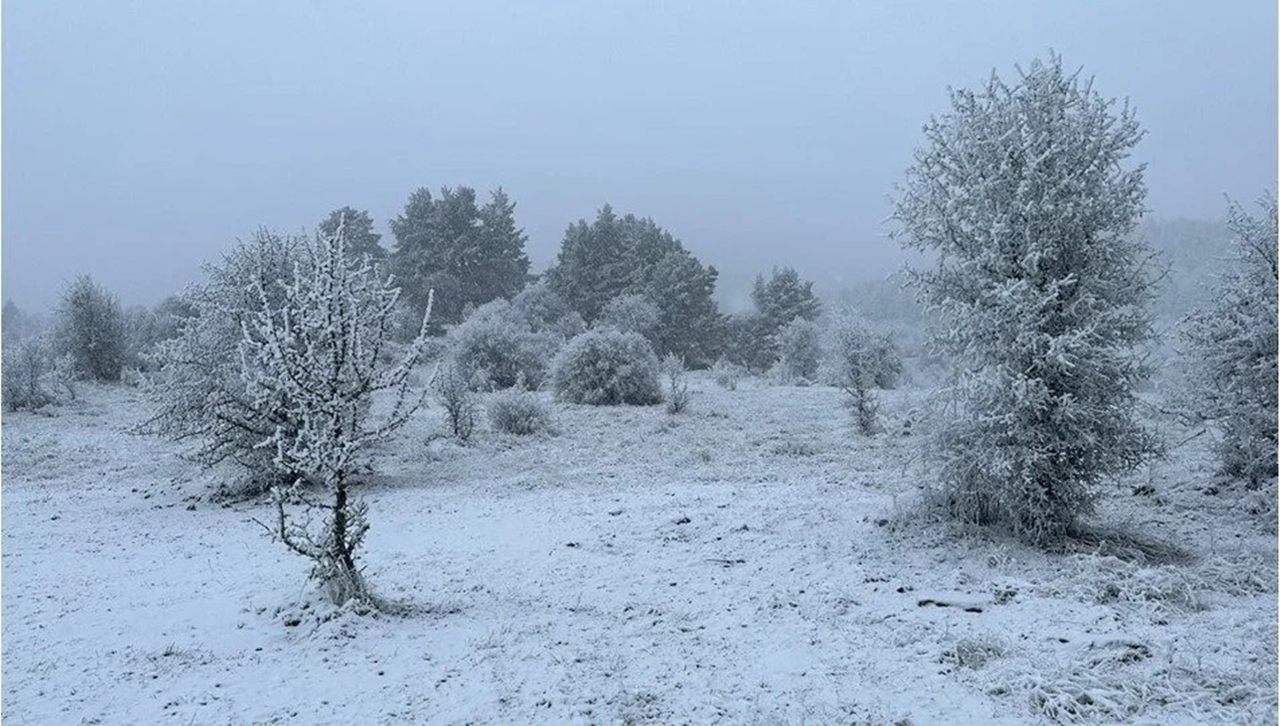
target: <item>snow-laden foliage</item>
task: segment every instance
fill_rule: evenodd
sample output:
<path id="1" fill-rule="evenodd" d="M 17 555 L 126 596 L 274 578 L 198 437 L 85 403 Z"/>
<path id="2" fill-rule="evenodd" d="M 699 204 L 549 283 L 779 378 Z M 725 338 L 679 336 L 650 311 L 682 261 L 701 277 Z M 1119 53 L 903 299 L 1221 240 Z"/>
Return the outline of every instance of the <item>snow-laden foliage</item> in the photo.
<path id="1" fill-rule="evenodd" d="M 433 384 L 433 390 L 439 403 L 443 406 L 452 435 L 462 442 L 467 441 L 474 432 L 477 404 L 472 382 L 452 358 L 444 360 L 436 369 Z"/>
<path id="2" fill-rule="evenodd" d="M 874 329 L 860 312 L 845 308 L 835 311 L 827 318 L 823 331 L 823 359 L 819 369 L 819 380 L 825 384 L 846 389 L 855 378 L 865 379 L 868 386 L 884 390 L 896 389 L 903 374 L 903 363 L 892 335 Z"/>
<path id="3" fill-rule="evenodd" d="M 686 411 L 691 397 L 689 389 L 686 362 L 674 353 L 669 353 L 661 360 L 661 371 L 667 382 L 666 411 L 671 414 L 677 414 Z"/>
<path id="4" fill-rule="evenodd" d="M 776 332 L 776 345 L 779 359 L 776 367 L 781 378 L 786 382 L 803 383 L 810 383 L 815 380 L 823 357 L 820 328 L 816 322 L 801 317 L 797 317 Z"/>
<path id="5" fill-rule="evenodd" d="M 625 333 L 610 330 L 588 332 L 571 340 L 556 357 L 552 366 L 552 384 L 557 395 L 567 402 L 597 405 L 654 405 L 662 400 L 658 361 L 649 343 L 637 333 Z"/>
<path id="6" fill-rule="evenodd" d="M 1215 285 L 1212 306 L 1189 315 L 1181 331 L 1195 352 L 1190 383 L 1184 394 L 1191 415 L 1216 421 L 1223 433 L 1218 452 L 1224 473 L 1258 483 L 1277 474 L 1277 269 L 1277 198 L 1272 194 L 1259 200 L 1260 216 L 1251 216 L 1238 203 L 1230 203 L 1228 226 L 1234 237 L 1232 264 Z"/>
<path id="7" fill-rule="evenodd" d="M 564 338 L 553 331 L 533 332 L 523 317 L 505 300 L 495 300 L 478 308 L 461 324 L 449 333 L 450 357 L 460 373 L 476 387 L 502 389 L 518 386 L 535 389 L 541 386 L 552 358 L 564 342 Z"/>
<path id="8" fill-rule="evenodd" d="M 491 428 L 495 431 L 517 435 L 528 435 L 551 430 L 550 412 L 535 393 L 514 388 L 494 395 L 488 406 L 488 415 Z"/>
<path id="9" fill-rule="evenodd" d="M 116 297 L 94 282 L 89 275 L 81 275 L 64 291 L 57 317 L 54 342 L 58 353 L 71 355 L 75 373 L 84 378 L 100 381 L 119 381 L 127 354 L 127 333 L 124 313 Z"/>
<path id="10" fill-rule="evenodd" d="M 626 333 L 631 332 L 640 334 L 649 339 L 659 322 L 660 312 L 657 306 L 644 296 L 636 294 L 628 294 L 619 296 L 606 303 L 599 317 L 592 325 L 593 329 L 602 330 L 611 329 Z"/>
<path id="11" fill-rule="evenodd" d="M 881 429 L 877 417 L 879 408 L 874 391 L 880 380 L 887 376 L 897 361 L 887 337 L 872 331 L 858 316 L 845 312 L 833 316 L 828 322 L 825 358 L 822 365 L 822 374 L 825 381 L 845 392 L 855 426 L 860 434 L 867 436 L 877 433 Z"/>
<path id="12" fill-rule="evenodd" d="M 261 229 L 226 253 L 218 264 L 205 265 L 207 280 L 186 290 L 182 298 L 190 307 L 190 316 L 183 319 L 178 336 L 158 344 L 155 356 L 161 366 L 153 388 L 158 407 L 154 416 L 139 427 L 139 431 L 194 444 L 189 456 L 208 467 L 228 459 L 242 465 L 259 484 L 290 483 L 302 472 L 276 472 L 274 452 L 259 446 L 265 438 L 294 436 L 301 423 L 291 418 L 292 403 L 285 400 L 269 402 L 248 395 L 239 368 L 238 350 L 244 326 L 265 306 L 279 310 L 285 299 L 285 283 L 294 277 L 295 266 L 302 263 L 308 240 Z"/>
<path id="13" fill-rule="evenodd" d="M 351 477 L 364 462 L 366 448 L 401 427 L 421 402 L 421 395 L 410 395 L 410 376 L 425 343 L 430 296 L 419 336 L 393 366 L 382 362 L 382 352 L 390 342 L 399 291 L 365 260 L 352 262 L 346 252 L 343 227 L 340 223 L 334 234 L 301 246 L 292 274 L 282 281 L 254 277 L 249 292 L 258 299 L 258 307 L 242 321 L 236 363 L 247 400 L 255 410 L 275 407 L 290 426 L 281 426 L 258 442 L 258 447 L 273 453 L 276 471 L 300 474 L 296 480 L 276 489 L 277 521 L 267 529 L 289 548 L 314 562 L 313 574 L 337 605 L 352 600 L 373 604 L 357 564 L 357 552 L 368 529 L 365 505 L 349 497 Z M 393 402 L 388 411 L 376 419 L 369 414 L 373 395 L 388 390 Z M 312 501 L 301 485 L 307 480 L 324 486 L 333 503 Z M 290 505 L 297 500 L 305 505 L 301 520 L 290 514 Z M 323 524 L 312 527 L 312 513 L 323 512 Z"/>
<path id="14" fill-rule="evenodd" d="M 1143 134 L 1127 104 L 1118 109 L 1077 74 L 1065 72 L 1057 55 L 1044 62 L 1037 60 L 1010 85 L 994 74 L 983 89 L 951 91 L 951 113 L 931 120 L 925 129 L 927 143 L 919 149 L 895 200 L 896 237 L 907 247 L 937 254 L 937 268 L 915 273 L 913 281 L 927 305 L 942 318 L 935 340 L 955 367 L 953 419 L 940 429 L 941 478 L 954 512 L 968 521 L 1007 523 L 1028 540 L 1043 542 L 1070 532 L 1078 517 L 1091 511 L 1100 479 L 1131 469 L 1151 455 L 1155 443 L 1134 416 L 1134 388 L 1148 373 L 1136 348 L 1151 336 L 1149 254 L 1144 244 L 1130 236 L 1141 214 L 1145 191 L 1142 165 L 1125 169 L 1125 161 Z"/>
<path id="15" fill-rule="evenodd" d="M 10 412 L 39 409 L 51 404 L 75 399 L 73 360 L 69 354 L 54 358 L 53 348 L 45 335 L 32 335 L 22 338 L 15 334 L 7 335 L 3 347 L 3 363 L 0 367 L 2 375 L 2 396 L 5 409 Z"/>
<path id="16" fill-rule="evenodd" d="M 512 315 L 516 316 L 526 324 L 533 333 L 552 332 L 567 340 L 586 331 L 587 327 L 581 316 L 570 307 L 569 303 L 556 293 L 542 280 L 526 287 L 511 300 Z"/>

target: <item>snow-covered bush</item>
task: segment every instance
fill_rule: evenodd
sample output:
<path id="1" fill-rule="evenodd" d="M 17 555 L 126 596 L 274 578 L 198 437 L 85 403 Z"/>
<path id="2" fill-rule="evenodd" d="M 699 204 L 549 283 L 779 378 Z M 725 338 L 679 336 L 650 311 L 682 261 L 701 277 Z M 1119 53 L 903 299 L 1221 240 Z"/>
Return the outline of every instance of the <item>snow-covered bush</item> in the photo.
<path id="1" fill-rule="evenodd" d="M 913 284 L 941 324 L 934 339 L 954 367 L 954 418 L 938 428 L 942 485 L 954 514 L 969 521 L 1006 523 L 1027 540 L 1044 543 L 1072 532 L 1080 516 L 1091 512 L 1100 479 L 1133 469 L 1155 452 L 1155 441 L 1135 417 L 1135 386 L 1148 375 L 1138 347 L 1151 337 L 1149 249 L 1131 235 L 1143 210 L 1143 167 L 1124 164 L 1143 133 L 1129 108 L 1100 97 L 1089 81 L 1065 70 L 1056 54 L 1046 62 L 1037 60 L 1010 85 L 993 73 L 983 90 L 951 92 L 951 112 L 926 125 L 927 144 L 919 150 L 896 199 L 894 235 L 908 247 L 937 255 L 935 269 L 913 273 Z"/>
<path id="2" fill-rule="evenodd" d="M 570 307 L 569 303 L 549 288 L 545 282 L 540 281 L 527 287 L 511 300 L 511 312 L 517 316 L 535 333 L 551 332 L 566 340 L 585 332 L 587 327 L 581 316 Z"/>
<path id="3" fill-rule="evenodd" d="M 846 389 L 856 375 L 869 387 L 890 391 L 898 386 L 903 372 L 903 363 L 892 337 L 887 333 L 874 330 L 860 314 L 849 310 L 843 310 L 832 314 L 827 321 L 824 332 L 824 357 L 819 369 L 819 379 L 825 384 Z"/>
<path id="4" fill-rule="evenodd" d="M 666 409 L 668 413 L 675 414 L 683 412 L 687 409 L 690 398 L 685 361 L 675 353 L 668 353 L 661 361 L 662 372 L 666 378 L 668 383 L 667 405 Z"/>
<path id="5" fill-rule="evenodd" d="M 340 224 L 333 234 L 302 245 L 292 274 L 282 280 L 254 276 L 248 292 L 262 304 L 243 320 L 236 361 L 246 396 L 255 409 L 277 408 L 276 415 L 297 425 L 291 429 L 280 427 L 260 440 L 258 447 L 273 452 L 277 472 L 299 474 L 297 479 L 275 489 L 277 520 L 266 528 L 289 549 L 313 561 L 312 574 L 337 606 L 353 600 L 370 607 L 383 605 L 368 590 L 356 557 L 368 529 L 365 503 L 351 499 L 349 488 L 353 476 L 365 462 L 367 446 L 388 436 L 407 421 L 426 395 L 410 395 L 409 376 L 420 357 L 431 307 L 429 298 L 420 333 L 396 365 L 382 363 L 380 352 L 390 342 L 399 291 L 365 259 L 353 262 L 346 252 L 344 225 Z M 391 396 L 391 408 L 376 420 L 371 416 L 371 397 L 385 391 Z M 314 502 L 302 488 L 305 481 L 322 485 L 332 503 Z M 291 506 L 300 502 L 305 513 L 300 517 L 290 515 Z M 324 516 L 320 527 L 312 526 L 315 513 Z"/>
<path id="6" fill-rule="evenodd" d="M 3 346 L 2 385 L 3 406 L 10 412 L 39 409 L 53 402 L 54 397 L 47 384 L 53 365 L 46 342 L 39 337 L 31 337 L 24 340 L 8 342 Z"/>
<path id="7" fill-rule="evenodd" d="M 453 361 L 463 375 L 471 381 L 483 380 L 494 389 L 507 389 L 521 382 L 527 387 L 536 389 L 541 385 L 551 358 L 563 340 L 553 332 L 534 333 L 521 321 L 510 314 L 510 305 L 505 301 L 497 300 L 477 308 L 467 319 L 450 333 Z"/>
<path id="8" fill-rule="evenodd" d="M 549 430 L 551 426 L 549 411 L 535 393 L 514 388 L 495 395 L 489 404 L 488 411 L 489 421 L 493 430 L 516 435 L 527 435 Z"/>
<path id="9" fill-rule="evenodd" d="M 780 329 L 776 335 L 777 350 L 779 358 L 777 366 L 780 376 L 784 381 L 791 382 L 809 383 L 815 380 L 823 354 L 820 342 L 820 330 L 817 323 L 802 317 L 797 317 Z"/>
<path id="10" fill-rule="evenodd" d="M 113 382 L 119 380 L 127 355 L 127 333 L 124 313 L 116 297 L 98 285 L 87 275 L 81 275 L 64 291 L 58 312 L 54 343 L 58 354 L 70 354 L 77 375 L 92 380 Z"/>
<path id="11" fill-rule="evenodd" d="M 1277 201 L 1273 194 L 1260 199 L 1261 216 L 1251 216 L 1235 202 L 1231 203 L 1227 224 L 1234 236 L 1234 264 L 1215 285 L 1213 306 L 1189 315 L 1180 331 L 1195 351 L 1190 382 L 1185 391 L 1186 407 L 1195 417 L 1216 421 L 1222 432 L 1218 453 L 1223 473 L 1250 481 L 1254 485 L 1277 475 L 1277 281 Z"/>
<path id="12" fill-rule="evenodd" d="M 717 385 L 728 390 L 736 390 L 738 382 L 744 373 L 743 369 L 739 366 L 723 359 L 716 361 L 711 370 L 713 379 Z"/>
<path id="13" fill-rule="evenodd" d="M 611 331 L 590 331 L 571 340 L 557 356 L 552 366 L 552 382 L 556 393 L 562 400 L 593 405 L 652 405 L 660 402 L 662 398 L 657 359 L 648 342 L 637 333 Z"/>
<path id="14" fill-rule="evenodd" d="M 452 436 L 464 442 L 469 439 L 474 430 L 477 405 L 471 381 L 453 360 L 446 360 L 437 367 L 433 383 L 433 389 L 438 400 L 444 408 Z"/>
<path id="15" fill-rule="evenodd" d="M 605 304 L 599 317 L 592 325 L 593 329 L 603 330 L 612 329 L 623 333 L 632 332 L 640 334 L 648 339 L 660 321 L 660 309 L 643 295 L 635 294 L 617 296 Z"/>
<path id="16" fill-rule="evenodd" d="M 827 356 L 823 364 L 823 377 L 829 384 L 839 388 L 847 394 L 847 403 L 853 415 L 855 426 L 860 434 L 870 436 L 881 430 L 877 419 L 878 404 L 873 390 L 876 386 L 877 376 L 889 356 L 886 352 L 888 345 L 885 337 L 872 331 L 856 316 L 847 313 L 833 316 L 828 326 Z"/>

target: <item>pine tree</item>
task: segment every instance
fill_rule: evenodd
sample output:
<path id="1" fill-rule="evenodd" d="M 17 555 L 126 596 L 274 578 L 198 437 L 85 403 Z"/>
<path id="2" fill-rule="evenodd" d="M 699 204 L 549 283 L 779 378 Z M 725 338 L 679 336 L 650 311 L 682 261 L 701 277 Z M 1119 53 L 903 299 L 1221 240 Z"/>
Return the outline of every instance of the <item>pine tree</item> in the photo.
<path id="1" fill-rule="evenodd" d="M 803 281 L 796 270 L 790 267 L 779 269 L 775 267 L 767 282 L 762 275 L 758 276 L 753 285 L 751 296 L 756 308 L 767 320 L 772 331 L 776 333 L 781 328 L 797 318 L 812 321 L 817 319 L 821 312 L 821 304 L 812 290 L 813 282 Z"/>
<path id="2" fill-rule="evenodd" d="M 970 521 L 1007 523 L 1026 539 L 1042 543 L 1066 535 L 1094 505 L 1099 480 L 1135 468 L 1154 452 L 1154 441 L 1134 416 L 1135 387 L 1148 373 L 1137 347 L 1151 337 L 1149 250 L 1132 236 L 1145 200 L 1142 166 L 1125 169 L 1125 161 L 1143 134 L 1131 110 L 1101 97 L 1087 80 L 1063 71 L 1061 58 L 1053 54 L 1047 63 L 1037 60 L 1010 85 L 993 73 L 984 89 L 951 91 L 951 112 L 925 126 L 927 144 L 918 150 L 896 199 L 894 235 L 907 247 L 937 254 L 937 267 L 913 275 L 919 294 L 944 323 L 934 339 L 955 366 L 956 418 L 942 426 L 938 442 L 943 464 L 941 478 L 954 513 Z"/>
<path id="3" fill-rule="evenodd" d="M 408 293 L 408 301 L 420 313 L 425 303 L 426 289 L 449 290 L 450 294 L 442 296 L 442 305 L 435 310 L 435 318 L 444 323 L 460 322 L 464 310 L 500 298 L 508 298 L 519 292 L 526 280 L 529 263 L 523 249 L 526 237 L 514 222 L 514 204 L 501 189 L 493 192 L 491 200 L 483 209 L 477 206 L 475 190 L 467 187 L 444 188 L 435 200 L 425 187 L 412 193 L 403 213 L 390 223 L 397 242 L 393 258 L 398 276 Z"/>
<path id="4" fill-rule="evenodd" d="M 632 272 L 628 263 L 628 251 L 621 222 L 607 203 L 599 212 L 595 221 L 591 225 L 581 220 L 567 228 L 556 265 L 546 274 L 549 287 L 569 304 L 588 323 L 594 323 L 610 300 L 627 292 L 632 280 Z"/>
<path id="5" fill-rule="evenodd" d="M 360 259 L 363 255 L 367 255 L 376 262 L 386 259 L 388 251 L 380 245 L 381 235 L 375 232 L 373 220 L 367 211 L 356 210 L 348 205 L 331 212 L 319 227 L 319 235 L 326 237 L 336 234 L 339 225 L 345 223 L 345 232 L 347 239 L 346 252 L 354 259 Z"/>

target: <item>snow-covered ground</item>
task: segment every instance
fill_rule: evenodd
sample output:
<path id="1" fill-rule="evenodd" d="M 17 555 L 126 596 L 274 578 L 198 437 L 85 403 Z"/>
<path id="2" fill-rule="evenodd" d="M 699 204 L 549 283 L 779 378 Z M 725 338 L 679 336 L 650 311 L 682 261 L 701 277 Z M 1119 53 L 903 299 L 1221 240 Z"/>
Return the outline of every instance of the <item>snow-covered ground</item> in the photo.
<path id="1" fill-rule="evenodd" d="M 979 532 L 969 537 L 920 513 L 917 486 L 930 475 L 919 455 L 924 389 L 884 393 L 885 435 L 857 438 L 834 389 L 774 387 L 747 380 L 734 392 L 696 376 L 691 411 L 673 416 L 652 408 L 596 408 L 552 404 L 558 434 L 518 437 L 480 431 L 467 447 L 431 435 L 443 430 L 441 411 L 429 408 L 375 455 L 377 472 L 362 489 L 372 526 L 363 562 L 380 593 L 428 607 L 426 615 L 369 617 L 325 607 L 305 580 L 307 564 L 268 539 L 254 520 L 270 513 L 261 503 L 217 501 L 211 494 L 233 471 L 201 471 L 169 443 L 123 432 L 147 414 L 139 389 L 84 387 L 79 401 L 44 414 L 11 414 L 3 419 L 3 715 L 6 724 L 149 723 L 199 724 L 606 723 L 1034 723 L 1042 720 L 1151 723 L 1274 723 L 1276 719 L 1276 539 L 1249 493 L 1202 494 L 1212 475 L 1203 436 L 1108 492 L 1100 522 L 1116 534 L 1076 553 L 1048 555 Z"/>

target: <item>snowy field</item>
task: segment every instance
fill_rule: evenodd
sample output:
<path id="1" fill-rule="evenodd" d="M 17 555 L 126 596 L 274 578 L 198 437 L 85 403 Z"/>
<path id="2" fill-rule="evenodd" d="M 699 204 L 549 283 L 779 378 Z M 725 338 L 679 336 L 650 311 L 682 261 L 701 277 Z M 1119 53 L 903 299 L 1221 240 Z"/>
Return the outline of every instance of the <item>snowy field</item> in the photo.
<path id="1" fill-rule="evenodd" d="M 139 389 L 82 387 L 79 401 L 44 414 L 6 414 L 3 423 L 3 715 L 5 724 L 297 724 L 525 723 L 924 724 L 1073 722 L 1124 723 L 1276 723 L 1276 539 L 1255 495 L 1231 491 L 1206 496 L 1212 468 L 1204 436 L 1107 491 L 1099 524 L 1111 532 L 1064 554 L 1047 555 L 985 534 L 961 539 L 955 527 L 930 520 L 915 504 L 928 471 L 918 457 L 924 390 L 910 387 L 883 395 L 884 436 L 858 439 L 834 388 L 771 387 L 749 379 L 732 392 L 696 375 L 690 412 L 672 417 L 661 408 L 596 408 L 552 404 L 558 434 L 517 437 L 481 430 L 465 448 L 443 438 L 442 411 L 429 407 L 375 455 L 377 473 L 363 487 L 372 526 L 364 558 L 371 583 L 385 596 L 412 600 L 429 611 L 409 617 L 366 617 L 325 607 L 305 579 L 308 564 L 268 539 L 254 519 L 271 515 L 262 502 L 218 499 L 212 492 L 235 473 L 186 464 L 173 444 L 123 432 L 149 410 Z"/>

